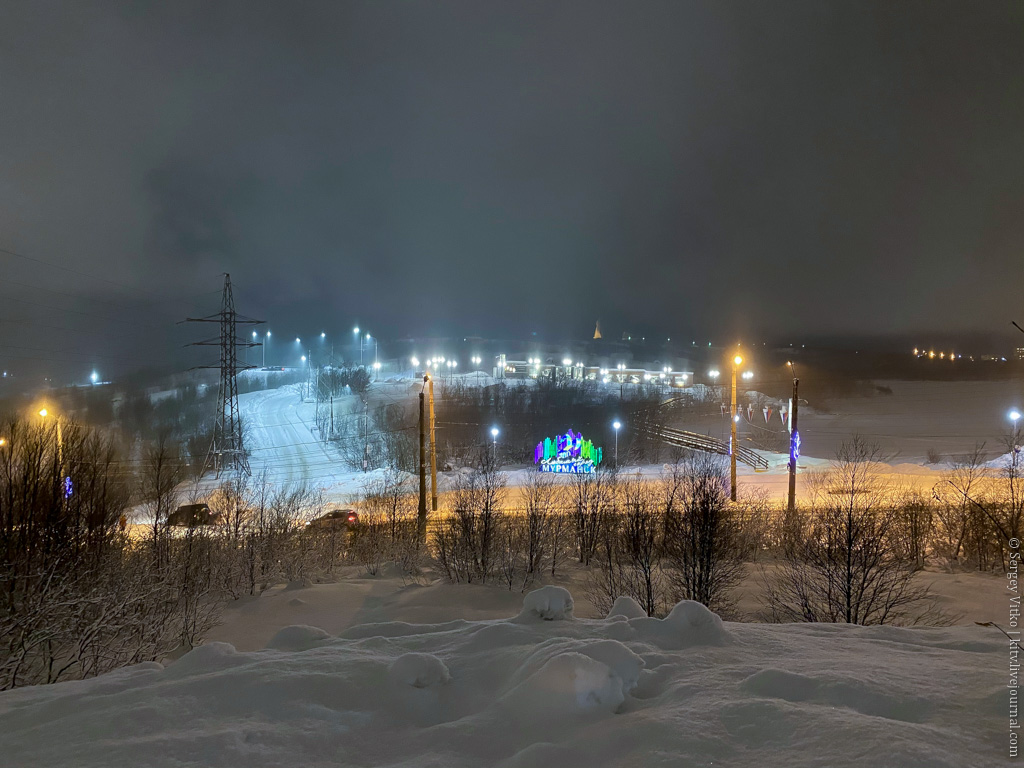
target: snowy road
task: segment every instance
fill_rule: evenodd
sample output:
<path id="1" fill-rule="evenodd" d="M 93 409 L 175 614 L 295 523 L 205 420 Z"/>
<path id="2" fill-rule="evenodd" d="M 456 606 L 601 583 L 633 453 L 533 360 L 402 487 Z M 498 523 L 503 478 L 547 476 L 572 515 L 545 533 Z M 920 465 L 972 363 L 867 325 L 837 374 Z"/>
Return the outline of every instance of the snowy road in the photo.
<path id="1" fill-rule="evenodd" d="M 301 402 L 297 387 L 289 386 L 278 389 L 249 393 L 240 397 L 240 406 L 247 431 L 246 437 L 251 456 L 250 463 L 254 476 L 265 471 L 269 480 L 279 484 L 309 483 L 319 485 L 331 482 L 344 468 L 335 451 L 320 441 L 313 433 L 314 404 Z"/>

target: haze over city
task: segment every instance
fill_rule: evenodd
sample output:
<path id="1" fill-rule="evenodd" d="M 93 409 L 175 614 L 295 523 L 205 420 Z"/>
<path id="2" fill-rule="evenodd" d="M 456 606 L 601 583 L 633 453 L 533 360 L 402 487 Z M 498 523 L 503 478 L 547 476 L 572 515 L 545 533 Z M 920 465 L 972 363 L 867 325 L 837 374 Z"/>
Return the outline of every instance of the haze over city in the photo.
<path id="1" fill-rule="evenodd" d="M 716 2 L 251 0 L 0 0 L 0 764 L 15 766 L 565 766 L 995 766 L 1019 760 L 1020 543 L 1024 533 L 1024 314 L 1018 288 L 1024 228 L 1024 5 L 1018 2 Z"/>

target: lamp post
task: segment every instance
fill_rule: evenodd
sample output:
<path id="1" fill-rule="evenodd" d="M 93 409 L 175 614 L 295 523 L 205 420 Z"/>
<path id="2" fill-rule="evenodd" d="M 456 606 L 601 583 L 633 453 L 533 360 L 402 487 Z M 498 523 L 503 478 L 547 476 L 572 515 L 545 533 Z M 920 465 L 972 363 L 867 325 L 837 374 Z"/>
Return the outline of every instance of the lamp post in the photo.
<path id="1" fill-rule="evenodd" d="M 739 418 L 737 412 L 737 372 L 743 361 L 741 355 L 736 355 L 733 360 L 731 383 L 731 432 L 730 455 L 730 496 L 732 501 L 737 501 L 737 465 L 736 460 L 737 438 L 737 424 Z"/>
<path id="2" fill-rule="evenodd" d="M 492 462 L 494 463 L 495 469 L 497 468 L 496 461 L 496 440 L 500 430 L 496 427 L 492 427 L 491 431 L 492 439 Z"/>
<path id="3" fill-rule="evenodd" d="M 253 340 L 254 345 L 258 336 L 257 332 L 254 330 L 251 335 Z M 248 350 L 251 345 L 246 345 L 246 364 L 248 364 Z"/>
<path id="4" fill-rule="evenodd" d="M 1013 426 L 1012 463 L 1012 467 L 1015 469 L 1017 461 L 1017 457 L 1019 450 L 1018 439 L 1019 431 L 1018 433 L 1017 422 L 1021 417 L 1021 413 L 1015 409 L 1014 409 L 1009 412 L 1008 417 L 1012 420 Z"/>
<path id="5" fill-rule="evenodd" d="M 54 419 L 56 434 L 57 462 L 58 474 L 61 481 L 61 504 L 63 508 L 65 500 L 70 494 L 70 478 L 65 478 L 63 470 L 62 439 L 62 433 L 60 419 L 55 416 Z M 45 419 L 50 415 L 46 407 L 39 409 L 38 414 L 45 423 Z"/>
<path id="6" fill-rule="evenodd" d="M 792 399 L 790 415 L 790 428 L 791 432 L 788 489 L 788 502 L 787 507 L 788 513 L 792 515 L 795 511 L 796 476 L 800 447 L 800 438 L 798 428 L 798 387 L 799 381 L 794 365 L 791 361 L 786 364 L 791 368 L 793 375 L 793 382 Z"/>
<path id="7" fill-rule="evenodd" d="M 615 436 L 614 449 L 614 464 L 616 470 L 618 466 L 617 453 L 617 446 L 619 430 L 621 427 L 621 422 L 617 420 L 613 422 L 613 427 Z"/>
<path id="8" fill-rule="evenodd" d="M 358 326 L 353 328 L 353 334 L 355 335 L 359 349 L 360 360 L 360 364 L 362 364 L 362 339 L 360 335 L 360 330 Z"/>
<path id="9" fill-rule="evenodd" d="M 266 368 L 266 350 L 269 345 L 269 341 L 271 337 L 271 332 L 269 329 L 266 333 L 266 339 L 263 345 L 263 367 Z"/>

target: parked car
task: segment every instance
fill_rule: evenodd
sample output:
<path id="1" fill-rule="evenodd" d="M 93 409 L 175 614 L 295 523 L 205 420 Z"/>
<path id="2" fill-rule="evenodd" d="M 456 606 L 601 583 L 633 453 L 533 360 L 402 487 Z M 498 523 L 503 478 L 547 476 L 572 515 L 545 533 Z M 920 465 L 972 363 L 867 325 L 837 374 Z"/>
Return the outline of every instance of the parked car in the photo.
<path id="1" fill-rule="evenodd" d="M 357 526 L 359 522 L 358 513 L 354 510 L 350 509 L 336 509 L 329 512 L 306 523 L 306 528 L 323 529 L 329 529 L 338 527 L 346 529 L 351 529 Z"/>
<path id="2" fill-rule="evenodd" d="M 219 524 L 221 520 L 221 514 L 212 512 L 206 503 L 181 505 L 168 516 L 168 526 L 192 527 Z"/>

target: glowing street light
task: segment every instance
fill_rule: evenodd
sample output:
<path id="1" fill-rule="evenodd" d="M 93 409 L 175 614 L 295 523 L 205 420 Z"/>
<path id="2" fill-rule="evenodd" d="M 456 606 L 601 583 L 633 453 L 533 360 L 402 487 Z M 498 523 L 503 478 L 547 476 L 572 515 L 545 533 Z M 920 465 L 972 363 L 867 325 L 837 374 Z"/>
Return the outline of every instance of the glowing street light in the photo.
<path id="1" fill-rule="evenodd" d="M 90 376 L 91 382 L 95 385 L 98 381 L 98 373 L 95 371 L 93 371 Z"/>
<path id="2" fill-rule="evenodd" d="M 731 382 L 731 414 L 732 418 L 731 429 L 730 456 L 730 479 L 731 501 L 737 501 L 737 468 L 736 464 L 737 442 L 737 426 L 739 419 L 737 411 L 737 372 L 743 361 L 742 356 L 736 355 L 733 359 Z"/>
<path id="3" fill-rule="evenodd" d="M 420 362 L 417 357 L 413 356 L 410 360 L 411 365 L 415 368 L 419 366 Z"/>
<path id="4" fill-rule="evenodd" d="M 712 380 L 717 381 L 718 377 L 719 377 L 720 373 L 717 369 L 713 369 L 708 372 L 708 375 Z"/>
<path id="5" fill-rule="evenodd" d="M 499 430 L 496 426 L 491 428 L 492 442 L 492 460 L 496 465 L 496 443 L 497 437 L 499 433 Z"/>
<path id="6" fill-rule="evenodd" d="M 616 469 L 618 465 L 617 456 L 617 447 L 618 437 L 619 431 L 622 425 L 620 421 L 616 420 L 612 425 L 615 433 L 614 454 L 614 465 Z"/>

